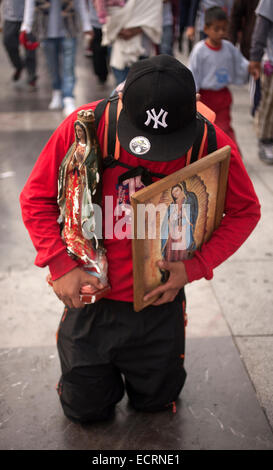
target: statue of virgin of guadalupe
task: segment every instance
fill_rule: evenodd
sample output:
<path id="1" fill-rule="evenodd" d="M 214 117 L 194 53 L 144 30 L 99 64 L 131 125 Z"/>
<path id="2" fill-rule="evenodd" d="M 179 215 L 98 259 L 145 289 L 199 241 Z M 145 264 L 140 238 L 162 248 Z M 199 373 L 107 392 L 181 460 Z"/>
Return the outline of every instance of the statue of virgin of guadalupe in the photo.
<path id="1" fill-rule="evenodd" d="M 67 251 L 70 256 L 79 261 L 85 269 L 93 275 L 99 277 L 102 283 L 107 284 L 107 261 L 104 248 L 101 240 L 98 240 L 95 233 L 96 223 L 93 203 L 101 205 L 101 165 L 102 159 L 94 122 L 94 114 L 92 110 L 82 110 L 77 114 L 77 119 L 74 124 L 75 134 L 75 140 L 65 156 L 59 168 L 58 189 L 58 203 L 60 210 L 60 214 L 58 221 L 60 224 L 62 237 L 67 247 Z"/>

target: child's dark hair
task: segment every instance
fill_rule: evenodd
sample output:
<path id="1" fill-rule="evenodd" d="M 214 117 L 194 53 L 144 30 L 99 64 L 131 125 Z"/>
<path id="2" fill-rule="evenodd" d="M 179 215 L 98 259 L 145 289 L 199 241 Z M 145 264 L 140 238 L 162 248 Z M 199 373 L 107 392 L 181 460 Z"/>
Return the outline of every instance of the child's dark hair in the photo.
<path id="1" fill-rule="evenodd" d="M 227 15 L 224 10 L 220 7 L 216 6 L 210 8 L 205 11 L 205 25 L 207 26 L 211 26 L 212 23 L 216 21 L 228 21 L 228 19 Z"/>

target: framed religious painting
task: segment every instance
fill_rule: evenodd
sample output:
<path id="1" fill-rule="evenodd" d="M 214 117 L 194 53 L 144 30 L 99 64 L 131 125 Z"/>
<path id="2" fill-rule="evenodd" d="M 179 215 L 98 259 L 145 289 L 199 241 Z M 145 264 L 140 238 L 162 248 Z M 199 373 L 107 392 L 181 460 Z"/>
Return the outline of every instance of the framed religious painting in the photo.
<path id="1" fill-rule="evenodd" d="M 134 311 L 139 311 L 156 300 L 156 298 L 150 299 L 147 303 L 142 300 L 146 294 L 168 280 L 168 272 L 161 270 L 156 264 L 158 260 L 175 261 L 182 261 L 193 257 L 195 250 L 199 250 L 204 242 L 209 240 L 213 232 L 220 224 L 223 216 L 231 147 L 227 146 L 216 151 L 194 163 L 134 193 L 131 197 L 133 211 L 134 231 L 132 239 L 134 287 Z"/>

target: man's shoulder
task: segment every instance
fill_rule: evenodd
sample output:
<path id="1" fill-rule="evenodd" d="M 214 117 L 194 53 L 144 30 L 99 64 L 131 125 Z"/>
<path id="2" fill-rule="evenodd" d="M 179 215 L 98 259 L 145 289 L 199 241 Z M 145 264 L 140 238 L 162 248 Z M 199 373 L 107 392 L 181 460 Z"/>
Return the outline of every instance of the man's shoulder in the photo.
<path id="1" fill-rule="evenodd" d="M 78 113 L 83 110 L 86 111 L 86 110 L 90 110 L 95 111 L 95 110 L 97 106 L 102 100 L 98 100 L 96 101 L 84 104 L 78 107 L 70 114 L 63 120 L 59 127 L 60 128 L 62 129 L 68 126 L 69 126 L 77 120 Z"/>
<path id="2" fill-rule="evenodd" d="M 78 112 L 82 110 L 86 110 L 90 109 L 95 110 L 97 106 L 102 100 L 101 98 L 100 100 L 99 100 L 84 104 L 78 107 L 78 108 L 73 112 L 77 114 Z"/>

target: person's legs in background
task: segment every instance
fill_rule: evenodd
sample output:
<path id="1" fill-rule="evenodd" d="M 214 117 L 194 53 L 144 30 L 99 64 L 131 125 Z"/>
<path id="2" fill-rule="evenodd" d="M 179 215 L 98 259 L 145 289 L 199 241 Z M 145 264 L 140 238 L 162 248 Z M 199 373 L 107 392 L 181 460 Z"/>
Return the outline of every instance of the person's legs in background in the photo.
<path id="1" fill-rule="evenodd" d="M 261 97 L 261 82 L 260 78 L 256 80 L 255 80 L 253 76 L 250 76 L 249 81 L 249 85 L 250 99 L 251 105 L 250 112 L 252 117 L 255 117 L 255 114 L 258 109 Z"/>
<path id="2" fill-rule="evenodd" d="M 273 73 L 269 74 L 263 73 L 261 77 L 261 99 L 260 104 L 258 110 L 258 123 L 259 155 L 260 159 L 265 162 L 269 164 L 273 164 Z"/>
<path id="3" fill-rule="evenodd" d="M 42 43 L 43 49 L 45 54 L 49 73 L 51 78 L 52 88 L 52 98 L 48 108 L 51 110 L 55 110 L 62 109 L 63 105 L 62 98 L 62 92 L 61 88 L 62 84 L 60 73 L 60 54 L 61 38 L 51 38 L 45 39 Z"/>
<path id="4" fill-rule="evenodd" d="M 108 50 L 106 46 L 102 46 L 101 43 L 102 37 L 102 33 L 101 29 L 93 27 L 94 37 L 92 44 L 93 56 L 92 56 L 94 71 L 98 78 L 99 82 L 103 84 L 107 80 L 108 72 L 107 60 Z"/>
<path id="5" fill-rule="evenodd" d="M 173 55 L 173 26 L 171 25 L 167 25 L 163 27 L 163 29 L 162 38 L 160 46 L 160 54 L 164 54 Z"/>
<path id="6" fill-rule="evenodd" d="M 201 101 L 216 113 L 215 124 L 225 132 L 235 143 L 237 147 L 240 154 L 241 152 L 238 144 L 236 138 L 234 130 L 232 127 L 231 122 L 232 95 L 229 89 L 226 87 L 220 90 L 199 90 L 201 97 Z"/>
<path id="7" fill-rule="evenodd" d="M 112 70 L 116 81 L 116 85 L 117 85 L 121 83 L 125 80 L 126 80 L 129 70 L 129 67 L 125 67 L 125 68 L 121 70 L 114 67 L 112 67 Z"/>
<path id="8" fill-rule="evenodd" d="M 66 116 L 75 110 L 74 88 L 76 80 L 75 75 L 75 63 L 77 42 L 76 38 L 62 38 L 61 42 L 62 56 L 62 87 L 63 101 L 64 107 L 63 111 Z"/>
<path id="9" fill-rule="evenodd" d="M 178 44 L 179 52 L 183 52 L 183 38 L 184 32 L 186 28 L 188 25 L 188 19 L 190 7 L 190 0 L 180 0 L 179 5 L 179 33 Z"/>
<path id="10" fill-rule="evenodd" d="M 24 63 L 20 55 L 19 46 L 19 37 L 21 22 L 9 21 L 5 20 L 3 26 L 3 44 L 6 50 L 10 60 L 12 64 L 15 69 L 15 71 L 11 79 L 16 82 L 20 79 L 22 71 L 24 67 Z"/>
<path id="11" fill-rule="evenodd" d="M 27 75 L 27 83 L 30 91 L 35 90 L 36 81 L 37 79 L 36 71 L 37 65 L 36 52 L 35 48 L 34 50 L 25 49 L 25 64 Z M 36 41 L 36 39 L 31 33 L 29 34 L 28 35 L 28 39 L 32 41 L 32 42 Z"/>

